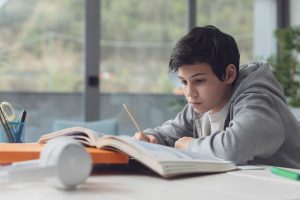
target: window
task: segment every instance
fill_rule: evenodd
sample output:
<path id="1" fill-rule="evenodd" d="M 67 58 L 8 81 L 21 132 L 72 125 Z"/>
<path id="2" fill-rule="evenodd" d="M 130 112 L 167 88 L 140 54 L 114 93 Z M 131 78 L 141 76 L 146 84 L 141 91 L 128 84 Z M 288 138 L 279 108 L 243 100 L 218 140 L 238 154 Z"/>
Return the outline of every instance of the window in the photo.
<path id="1" fill-rule="evenodd" d="M 27 114 L 25 132 L 25 140 L 31 142 L 37 140 L 41 134 L 47 133 L 52 131 L 52 125 L 55 120 L 61 118 L 65 118 L 80 119 L 82 115 L 82 105 L 80 93 L 83 89 L 83 58 L 84 36 L 84 0 L 64 0 L 60 1 L 44 0 L 0 0 L 0 89 L 1 93 L 0 98 L 1 101 L 9 101 L 18 109 L 27 109 Z"/>
<path id="2" fill-rule="evenodd" d="M 30 0 L 26 1 L 20 0 L 12 0 L 10 1 L 2 1 L 0 12 L 0 91 L 23 91 L 40 92 L 44 91 L 51 92 L 67 92 L 82 91 L 83 52 L 84 26 L 84 0 L 66 0 L 62 1 L 40 0 Z"/>
<path id="3" fill-rule="evenodd" d="M 101 69 L 101 92 L 118 92 L 141 93 L 172 93 L 173 87 L 169 81 L 168 72 L 168 64 L 172 49 L 176 41 L 186 33 L 187 29 L 186 21 L 187 3 L 183 0 L 157 0 L 151 1 L 129 0 L 102 0 L 101 11 Z"/>
<path id="4" fill-rule="evenodd" d="M 209 25 L 207 24 L 213 25 L 217 27 L 224 32 L 229 34 L 233 36 L 238 44 L 240 52 L 241 58 L 241 64 L 247 63 L 253 60 L 253 55 L 253 0 L 243 0 L 239 1 L 233 0 L 197 0 L 197 24 L 200 26 Z"/>
<path id="5" fill-rule="evenodd" d="M 56 119 L 83 120 L 83 109 L 82 95 L 84 91 L 84 82 L 85 12 L 85 0 L 0 0 L 0 81 L 1 101 L 6 100 L 26 108 L 28 112 L 28 125 L 25 130 L 33 135 L 28 136 L 27 141 L 35 141 L 41 133 L 52 132 L 52 125 Z M 175 116 L 184 102 L 182 96 L 176 96 L 173 85 L 168 74 L 168 64 L 172 49 L 177 41 L 187 33 L 187 23 L 188 1 L 184 0 L 154 0 L 150 1 L 140 0 L 101 0 L 100 13 L 100 27 L 101 37 L 99 42 L 101 50 L 100 61 L 100 102 L 95 102 L 100 104 L 100 119 L 114 118 L 118 120 L 120 133 L 133 133 L 135 129 L 121 105 L 125 103 L 137 119 L 142 128 L 153 127 Z M 246 63 L 259 56 L 264 56 L 259 50 L 265 48 L 258 38 L 270 38 L 272 27 L 267 29 L 267 33 L 262 37 L 258 24 L 262 23 L 259 3 L 269 2 L 273 7 L 275 0 L 197 0 L 197 26 L 212 24 L 235 37 L 239 46 L 241 54 L 241 63 Z M 272 8 L 264 12 L 268 17 L 268 21 L 272 26 L 275 19 Z"/>

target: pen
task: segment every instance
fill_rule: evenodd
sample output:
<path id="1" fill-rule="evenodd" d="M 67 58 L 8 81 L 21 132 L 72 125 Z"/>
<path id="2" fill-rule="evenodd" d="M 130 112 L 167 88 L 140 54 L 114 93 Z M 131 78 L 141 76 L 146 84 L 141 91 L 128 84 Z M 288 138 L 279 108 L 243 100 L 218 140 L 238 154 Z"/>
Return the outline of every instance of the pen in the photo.
<path id="1" fill-rule="evenodd" d="M 298 172 L 293 171 L 277 167 L 273 167 L 272 166 L 271 171 L 273 174 L 281 176 L 287 178 L 294 180 L 300 180 L 300 173 Z"/>
<path id="2" fill-rule="evenodd" d="M 146 135 L 145 135 L 140 127 L 137 123 L 130 111 L 128 110 L 125 104 L 123 104 L 124 109 L 125 109 L 133 123 L 137 129 L 142 135 L 148 139 Z"/>
<path id="3" fill-rule="evenodd" d="M 27 113 L 26 110 L 22 110 L 21 118 L 20 119 L 18 123 L 19 123 L 19 127 L 17 132 L 16 133 L 16 141 L 17 143 L 21 143 L 22 142 L 21 138 L 23 130 L 26 117 Z"/>

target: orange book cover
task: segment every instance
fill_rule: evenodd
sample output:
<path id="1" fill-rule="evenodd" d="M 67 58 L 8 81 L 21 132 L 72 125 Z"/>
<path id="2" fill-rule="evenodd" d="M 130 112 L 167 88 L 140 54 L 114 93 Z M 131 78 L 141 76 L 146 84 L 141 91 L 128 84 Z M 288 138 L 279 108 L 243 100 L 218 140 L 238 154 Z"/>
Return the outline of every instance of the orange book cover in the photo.
<path id="1" fill-rule="evenodd" d="M 42 151 L 44 144 L 32 143 L 0 143 L 0 164 L 9 164 L 13 162 L 24 161 L 29 160 L 38 159 L 41 151 Z M 87 150 L 91 155 L 94 164 L 127 164 L 128 162 L 128 155 L 124 154 L 124 153 L 107 150 L 100 149 L 94 148 L 86 148 Z"/>

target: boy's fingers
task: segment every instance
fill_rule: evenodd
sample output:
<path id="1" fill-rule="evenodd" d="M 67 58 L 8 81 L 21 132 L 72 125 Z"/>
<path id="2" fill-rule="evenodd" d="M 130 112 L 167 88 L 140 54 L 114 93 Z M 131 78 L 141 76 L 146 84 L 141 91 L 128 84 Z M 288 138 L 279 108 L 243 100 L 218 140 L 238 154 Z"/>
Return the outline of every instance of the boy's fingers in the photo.
<path id="1" fill-rule="evenodd" d="M 144 134 L 140 132 L 136 132 L 138 133 L 134 133 L 136 134 L 132 137 L 137 140 L 149 142 L 149 141 L 148 137 Z"/>
<path id="2" fill-rule="evenodd" d="M 154 143 L 157 144 L 158 143 L 157 138 L 153 135 L 147 135 L 148 139 L 150 143 Z"/>

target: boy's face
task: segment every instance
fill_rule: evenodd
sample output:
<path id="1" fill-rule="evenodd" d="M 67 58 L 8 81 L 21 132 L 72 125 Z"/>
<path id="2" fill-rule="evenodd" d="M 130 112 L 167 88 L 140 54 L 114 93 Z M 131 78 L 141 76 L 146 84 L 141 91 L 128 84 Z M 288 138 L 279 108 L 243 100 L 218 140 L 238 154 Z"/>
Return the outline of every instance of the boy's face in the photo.
<path id="1" fill-rule="evenodd" d="M 227 68 L 227 73 L 224 81 L 220 81 L 213 71 L 210 65 L 205 63 L 199 63 L 201 64 L 185 65 L 179 67 L 178 72 L 178 76 L 181 80 L 182 85 L 185 96 L 187 100 L 193 108 L 197 113 L 203 113 L 208 111 L 217 112 L 222 109 L 229 99 L 231 94 L 232 83 L 233 83 L 236 77 L 236 72 L 234 66 L 228 65 Z"/>

